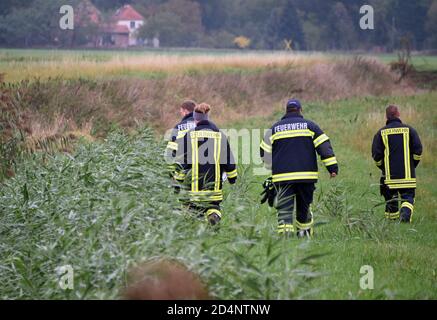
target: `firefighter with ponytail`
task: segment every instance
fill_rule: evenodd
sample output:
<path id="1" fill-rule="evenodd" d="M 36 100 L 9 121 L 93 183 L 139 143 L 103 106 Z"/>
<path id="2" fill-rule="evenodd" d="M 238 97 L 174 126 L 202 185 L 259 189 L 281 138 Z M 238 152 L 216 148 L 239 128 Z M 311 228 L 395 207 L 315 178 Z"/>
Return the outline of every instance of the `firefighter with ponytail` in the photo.
<path id="1" fill-rule="evenodd" d="M 212 226 L 218 224 L 222 217 L 220 204 L 223 200 L 223 177 L 232 184 L 235 184 L 237 177 L 237 170 L 235 161 L 227 138 L 212 121 L 209 120 L 209 114 L 211 107 L 207 104 L 203 103 L 195 107 L 193 116 L 196 126 L 185 134 L 182 138 L 177 140 L 177 163 L 179 168 L 175 175 L 176 180 L 187 190 L 187 202 L 189 206 L 193 211 L 197 212 L 200 217 L 205 217 Z"/>

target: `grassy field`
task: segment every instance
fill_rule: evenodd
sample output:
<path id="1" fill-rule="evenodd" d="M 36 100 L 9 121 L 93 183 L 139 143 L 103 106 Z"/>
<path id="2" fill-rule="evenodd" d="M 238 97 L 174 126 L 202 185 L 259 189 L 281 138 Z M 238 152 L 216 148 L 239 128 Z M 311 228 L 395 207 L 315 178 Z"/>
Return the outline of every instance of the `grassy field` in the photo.
<path id="1" fill-rule="evenodd" d="M 357 55 L 344 54 L 340 55 L 315 53 L 296 53 L 261 51 L 221 50 L 146 50 L 120 51 L 79 50 L 75 51 L 67 50 L 56 50 L 36 49 L 32 50 L 10 49 L 0 49 L 0 72 L 8 82 L 15 82 L 26 79 L 40 78 L 44 79 L 60 77 L 70 79 L 79 77 L 84 78 L 98 79 L 123 76 L 145 78 L 163 77 L 169 74 L 182 73 L 197 73 L 254 71 L 286 66 L 301 67 L 310 66 L 316 63 L 329 63 L 333 61 L 343 60 Z M 420 71 L 437 70 L 437 56 L 413 56 L 413 65 Z M 397 56 L 392 54 L 383 54 L 379 55 L 363 55 L 368 58 L 377 60 L 387 64 L 397 60 Z"/>
<path id="2" fill-rule="evenodd" d="M 387 96 L 366 87 L 350 96 L 334 92 L 344 87 L 347 77 L 328 89 L 330 100 L 321 94 L 305 101 L 304 114 L 319 124 L 331 138 L 340 164 L 340 176 L 332 181 L 322 167 L 313 210 L 317 224 L 315 238 L 310 241 L 286 240 L 276 237 L 276 212 L 259 204 L 263 176 L 255 176 L 252 165 L 239 165 L 239 180 L 236 186 L 225 185 L 224 219 L 219 231 L 192 217 L 178 202 L 169 185 L 161 158 L 164 146 L 160 134 L 142 127 L 129 133 L 116 128 L 105 138 L 78 140 L 74 152 L 49 154 L 41 152 L 24 155 L 16 161 L 15 176 L 0 184 L 0 299 L 115 299 L 126 283 L 126 272 L 129 266 L 144 260 L 166 257 L 178 259 L 201 275 L 215 298 L 224 299 L 437 299 L 437 235 L 437 205 L 436 168 L 437 92 L 420 92 Z M 222 128 L 265 129 L 282 115 L 282 99 L 293 93 L 274 82 L 276 95 L 263 83 L 284 75 L 277 73 L 255 76 L 244 74 L 230 77 L 218 77 L 204 86 L 199 85 L 210 78 L 208 67 L 205 74 L 148 83 L 153 88 L 140 95 L 135 82 L 128 82 L 129 90 L 119 84 L 78 82 L 65 87 L 54 83 L 36 85 L 37 95 L 23 91 L 37 103 L 29 105 L 44 116 L 54 113 L 73 117 L 82 111 L 62 98 L 72 89 L 79 102 L 87 101 L 87 108 L 78 120 L 93 118 L 95 111 L 112 113 L 114 109 L 92 109 L 98 102 L 107 107 L 109 98 L 124 109 L 116 122 L 137 111 L 136 104 L 153 104 L 144 100 L 156 89 L 166 92 L 175 88 L 180 96 L 197 88 L 206 98 L 209 87 L 227 82 L 211 95 L 214 107 L 219 101 L 235 109 L 234 119 L 220 118 Z M 384 204 L 379 194 L 379 173 L 370 156 L 371 139 L 377 130 L 384 125 L 384 107 L 390 103 L 400 104 L 404 121 L 417 128 L 424 144 L 424 158 L 418 170 L 418 189 L 415 218 L 413 225 L 401 225 L 383 220 Z M 14 60 L 15 66 L 29 65 L 28 76 L 43 64 L 53 62 L 46 52 L 1 50 L 0 69 L 11 68 L 5 60 Z M 65 291 L 59 288 L 56 267 L 72 265 L 75 273 L 75 290 Z M 375 290 L 360 290 L 360 267 L 370 265 L 375 269 Z M 246 70 L 261 64 L 265 69 L 274 57 L 268 54 L 258 56 L 248 53 L 249 60 L 239 57 L 245 64 L 231 65 Z M 93 52 L 64 52 L 69 64 L 80 57 L 95 57 Z M 331 57 L 317 55 L 306 59 L 298 57 L 295 63 L 310 64 L 315 61 L 330 61 Z M 163 60 L 175 63 L 166 73 L 191 67 L 178 65 L 182 60 L 171 55 Z M 98 61 L 88 61 L 95 65 L 112 60 L 110 52 L 99 53 Z M 262 85 L 259 91 L 247 91 L 245 81 Z M 220 71 L 236 61 L 234 57 L 215 67 Z M 214 119 L 227 109 L 212 109 Z M 51 90 L 58 90 L 51 100 L 44 95 Z M 212 57 L 203 56 L 205 63 L 213 63 Z M 355 72 L 361 68 L 352 67 L 341 70 Z M 86 74 L 82 66 L 77 68 L 77 74 Z M 323 87 L 307 87 L 305 91 L 318 90 Z M 275 63 L 284 63 L 288 58 L 281 57 Z M 173 82 L 182 83 L 183 88 L 175 87 Z M 114 91 L 126 91 L 126 97 Z M 369 81 L 386 81 L 384 77 Z M 251 106 L 257 112 L 249 113 Z M 176 96 L 169 94 L 169 101 Z"/>

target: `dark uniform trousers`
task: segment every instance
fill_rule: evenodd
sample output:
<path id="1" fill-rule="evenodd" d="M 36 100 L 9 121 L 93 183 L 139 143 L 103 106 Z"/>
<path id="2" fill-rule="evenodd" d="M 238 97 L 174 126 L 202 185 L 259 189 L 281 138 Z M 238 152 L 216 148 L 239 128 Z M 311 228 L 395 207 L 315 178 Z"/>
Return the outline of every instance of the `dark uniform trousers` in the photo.
<path id="1" fill-rule="evenodd" d="M 414 211 L 415 197 L 416 189 L 391 189 L 387 187 L 384 183 L 384 177 L 381 180 L 381 194 L 384 198 L 386 202 L 385 217 L 391 220 L 399 220 L 401 216 L 407 221 L 412 221 Z"/>
<path id="2" fill-rule="evenodd" d="M 207 218 L 212 214 L 214 213 L 221 218 L 222 216 L 220 202 L 207 202 L 205 203 L 188 203 L 188 207 L 190 211 L 194 213 L 197 218 L 202 219 Z"/>
<path id="3" fill-rule="evenodd" d="M 296 209 L 296 226 L 298 231 L 303 230 L 312 230 L 313 218 L 310 210 L 310 206 L 313 201 L 313 196 L 315 189 L 315 183 L 279 183 L 274 185 L 277 191 L 277 198 L 275 202 L 276 209 L 278 210 L 278 219 L 280 227 L 281 226 L 293 225 L 293 214 Z"/>

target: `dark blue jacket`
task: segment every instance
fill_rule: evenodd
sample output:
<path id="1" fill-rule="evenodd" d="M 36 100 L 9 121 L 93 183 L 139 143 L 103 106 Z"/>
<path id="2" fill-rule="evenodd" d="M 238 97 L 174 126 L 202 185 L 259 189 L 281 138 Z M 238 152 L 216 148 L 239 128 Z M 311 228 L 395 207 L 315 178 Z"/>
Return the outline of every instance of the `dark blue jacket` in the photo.
<path id="1" fill-rule="evenodd" d="M 292 182 L 295 183 L 315 183 L 318 179 L 318 169 L 316 152 L 318 153 L 326 167 L 330 173 L 338 173 L 338 163 L 327 135 L 314 122 L 307 120 L 299 113 L 288 113 L 278 122 L 273 125 L 271 129 L 265 136 L 261 144 L 261 157 L 268 168 L 272 170 L 272 178 L 274 183 Z"/>
<path id="2" fill-rule="evenodd" d="M 374 138 L 372 146 L 372 156 L 376 164 L 383 172 L 385 183 L 390 189 L 397 189 L 416 188 L 416 174 L 415 169 L 418 165 L 422 157 L 422 145 L 417 131 L 413 128 L 402 123 L 400 119 L 387 120 L 386 126 L 379 130 Z"/>
<path id="3" fill-rule="evenodd" d="M 219 202 L 223 200 L 223 173 L 226 173 L 228 179 L 231 184 L 235 183 L 237 176 L 236 164 L 227 137 L 219 130 L 215 124 L 209 121 L 200 121 L 195 128 L 189 131 L 181 138 L 177 140 L 178 145 L 177 160 L 180 170 L 176 172 L 175 179 L 182 183 L 189 186 L 191 202 Z"/>

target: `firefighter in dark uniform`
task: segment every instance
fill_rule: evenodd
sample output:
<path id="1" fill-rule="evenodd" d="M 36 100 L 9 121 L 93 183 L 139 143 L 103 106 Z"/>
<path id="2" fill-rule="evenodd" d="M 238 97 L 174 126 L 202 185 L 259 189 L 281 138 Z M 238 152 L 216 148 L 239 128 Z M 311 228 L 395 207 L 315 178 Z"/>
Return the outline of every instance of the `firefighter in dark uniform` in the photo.
<path id="1" fill-rule="evenodd" d="M 272 177 L 265 182 L 266 196 L 262 202 L 269 200 L 269 206 L 275 206 L 278 211 L 278 218 L 279 222 L 278 233 L 288 236 L 295 232 L 299 238 L 308 238 L 312 236 L 314 223 L 312 214 L 309 207 L 313 201 L 313 194 L 315 190 L 315 184 L 318 180 L 318 169 L 316 151 L 320 156 L 322 161 L 333 179 L 338 173 L 338 163 L 327 135 L 314 122 L 304 119 L 301 113 L 302 107 L 298 100 L 293 99 L 287 102 L 287 113 L 279 122 L 275 123 L 265 136 L 261 144 L 261 156 L 267 168 L 272 170 Z M 296 214 L 295 229 L 293 223 L 293 213 L 296 206 Z"/>
<path id="2" fill-rule="evenodd" d="M 386 126 L 378 131 L 374 138 L 372 146 L 372 156 L 377 166 L 382 171 L 381 186 L 381 195 L 383 195 L 386 201 L 386 206 L 385 215 L 387 219 L 394 220 L 399 220 L 400 222 L 411 223 L 414 211 L 416 183 L 416 174 L 415 170 L 422 158 L 422 145 L 418 133 L 414 128 L 402 123 L 400 116 L 399 108 L 395 106 L 389 106 L 386 110 L 386 114 L 387 122 Z M 399 210 L 399 201 L 401 204 Z"/>
<path id="3" fill-rule="evenodd" d="M 181 116 L 183 117 L 181 121 L 172 129 L 165 152 L 165 158 L 168 165 L 168 169 L 170 176 L 174 178 L 176 167 L 175 159 L 178 147 L 177 140 L 183 138 L 185 134 L 196 126 L 193 116 L 194 108 L 196 107 L 196 103 L 191 100 L 185 100 L 181 105 L 179 109 Z"/>
<path id="4" fill-rule="evenodd" d="M 177 161 L 180 169 L 176 172 L 175 177 L 181 184 L 187 186 L 188 196 L 187 202 L 190 208 L 198 213 L 200 217 L 205 217 L 212 226 L 218 224 L 222 217 L 222 213 L 220 208 L 220 204 L 223 200 L 223 177 L 226 176 L 227 180 L 232 184 L 236 183 L 237 175 L 237 170 L 234 158 L 227 138 L 208 117 L 210 106 L 206 104 L 201 104 L 195 107 L 194 118 L 197 127 L 187 132 L 181 139 L 178 139 L 178 148 Z"/>

